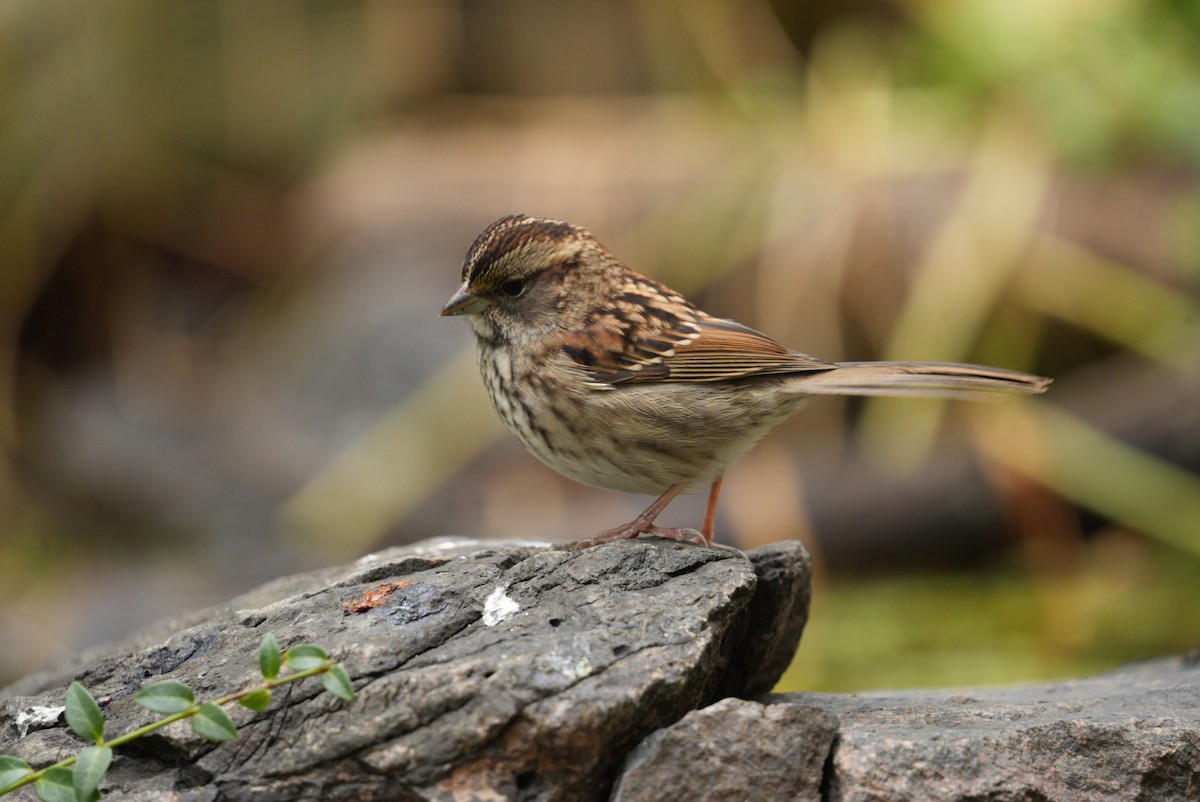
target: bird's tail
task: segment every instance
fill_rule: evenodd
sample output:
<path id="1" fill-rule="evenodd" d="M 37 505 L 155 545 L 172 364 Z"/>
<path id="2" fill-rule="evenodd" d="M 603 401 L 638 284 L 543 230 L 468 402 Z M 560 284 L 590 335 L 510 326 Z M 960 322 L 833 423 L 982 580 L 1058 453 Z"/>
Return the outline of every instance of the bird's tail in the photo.
<path id="1" fill-rule="evenodd" d="M 1021 372 L 968 364 L 912 362 L 835 362 L 831 369 L 797 375 L 795 390 L 807 394 L 934 397 L 976 400 L 997 400 L 1002 394 L 1037 394 L 1043 392 L 1053 380 Z"/>

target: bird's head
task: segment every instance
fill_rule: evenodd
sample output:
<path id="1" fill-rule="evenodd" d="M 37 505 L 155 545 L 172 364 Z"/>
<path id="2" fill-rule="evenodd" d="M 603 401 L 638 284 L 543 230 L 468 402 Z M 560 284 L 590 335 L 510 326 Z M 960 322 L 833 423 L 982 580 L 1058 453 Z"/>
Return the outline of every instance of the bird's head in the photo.
<path id="1" fill-rule="evenodd" d="M 520 339 L 570 324 L 571 286 L 585 273 L 613 257 L 587 231 L 562 221 L 513 214 L 491 223 L 476 239 L 468 251 L 462 267 L 460 287 L 440 311 L 441 316 L 466 315 L 479 338 L 491 342 Z"/>

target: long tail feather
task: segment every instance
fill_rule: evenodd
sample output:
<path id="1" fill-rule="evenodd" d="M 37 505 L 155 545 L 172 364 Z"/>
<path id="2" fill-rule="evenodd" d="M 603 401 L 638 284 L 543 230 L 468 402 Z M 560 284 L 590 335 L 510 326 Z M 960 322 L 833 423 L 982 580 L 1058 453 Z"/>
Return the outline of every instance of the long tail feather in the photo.
<path id="1" fill-rule="evenodd" d="M 975 400 L 995 400 L 1001 394 L 1035 394 L 1043 392 L 1053 380 L 1021 372 L 968 364 L 909 362 L 845 362 L 836 364 L 832 369 L 798 375 L 794 385 L 797 392 L 808 394 L 936 397 Z"/>

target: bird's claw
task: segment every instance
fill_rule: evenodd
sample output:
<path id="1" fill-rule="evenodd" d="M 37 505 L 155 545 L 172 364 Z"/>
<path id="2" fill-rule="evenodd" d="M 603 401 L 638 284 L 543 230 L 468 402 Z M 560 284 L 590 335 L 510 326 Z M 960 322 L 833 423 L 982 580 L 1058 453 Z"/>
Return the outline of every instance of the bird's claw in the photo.
<path id="1" fill-rule="evenodd" d="M 644 535 L 672 540 L 678 542 L 687 542 L 708 547 L 730 550 L 742 553 L 736 548 L 708 540 L 701 531 L 692 528 L 648 526 L 640 529 L 633 524 L 604 531 L 595 536 L 570 543 L 569 548 L 584 549 L 610 541 L 632 539 Z"/>

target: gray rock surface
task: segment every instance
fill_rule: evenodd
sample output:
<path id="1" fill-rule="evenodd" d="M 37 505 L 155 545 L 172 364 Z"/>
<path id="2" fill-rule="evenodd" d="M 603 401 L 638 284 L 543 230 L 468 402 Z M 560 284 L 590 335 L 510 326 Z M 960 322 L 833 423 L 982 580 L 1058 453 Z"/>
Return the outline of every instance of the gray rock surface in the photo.
<path id="1" fill-rule="evenodd" d="M 746 618 L 750 629 L 741 639 L 722 680 L 718 696 L 753 696 L 768 692 L 774 687 L 791 663 L 807 622 L 811 603 L 811 560 L 806 550 L 794 541 L 766 545 L 749 553 L 758 579 L 756 590 L 750 602 Z"/>
<path id="2" fill-rule="evenodd" d="M 798 694 L 776 697 L 779 703 L 823 710 L 839 718 L 838 733 L 827 779 L 828 799 L 840 802 L 922 802 L 940 800 L 983 802 L 1027 802 L 1085 800 L 1092 802 L 1164 802 L 1200 800 L 1200 664 L 1195 658 L 1175 658 L 1139 664 L 1093 678 L 1051 684 L 955 691 L 914 691 L 868 694 Z"/>
<path id="3" fill-rule="evenodd" d="M 740 799 L 821 800 L 825 802 L 1183 802 L 1200 800 L 1200 657 L 1157 660 L 1088 679 L 1049 684 L 952 691 L 903 691 L 856 694 L 791 694 L 762 697 L 758 702 L 725 701 L 684 717 L 680 722 L 651 736 L 631 754 L 613 802 L 659 798 L 663 788 L 672 788 L 672 797 L 700 802 Z"/>
<path id="4" fill-rule="evenodd" d="M 666 789 L 668 799 L 738 802 L 750 799 L 814 802 L 819 801 L 824 768 L 837 730 L 837 718 L 828 712 L 796 704 L 767 705 L 728 697 L 704 709 L 691 712 L 675 725 L 655 732 L 631 753 L 612 797 L 612 802 L 662 802 Z"/>
<path id="5" fill-rule="evenodd" d="M 256 682 L 258 641 L 269 631 L 286 647 L 301 642 L 319 643 L 345 664 L 359 694 L 349 706 L 322 692 L 315 680 L 293 685 L 264 713 L 233 709 L 242 737 L 221 745 L 201 741 L 180 723 L 121 748 L 103 789 L 114 799 L 237 800 L 448 800 L 455 799 L 589 800 L 607 798 L 621 760 L 642 739 L 724 693 L 745 693 L 773 684 L 795 650 L 806 611 L 811 559 L 800 544 L 780 544 L 763 551 L 766 602 L 757 598 L 756 555 L 655 540 L 614 543 L 582 551 L 554 549 L 541 544 L 507 544 L 441 539 L 374 555 L 352 566 L 280 580 L 220 607 L 154 628 L 130 642 L 87 654 L 68 665 L 28 678 L 0 693 L 0 754 L 14 754 L 39 767 L 76 752 L 82 745 L 54 715 L 28 725 L 28 711 L 62 705 L 64 685 L 75 677 L 104 701 L 109 733 L 122 733 L 153 719 L 130 699 L 142 684 L 169 678 L 185 681 L 206 699 Z M 739 656 L 737 675 L 730 675 L 731 655 L 757 654 L 754 666 Z"/>
<path id="6" fill-rule="evenodd" d="M 799 543 L 776 544 L 747 554 L 646 538 L 576 551 L 531 544 L 439 539 L 370 556 L 351 566 L 281 579 L 218 607 L 157 626 L 129 641 L 90 653 L 0 691 L 0 751 L 43 766 L 79 751 L 59 712 L 66 683 L 76 678 L 103 701 L 111 737 L 152 720 L 130 697 L 146 682 L 180 678 L 207 699 L 257 681 L 257 642 L 269 630 L 286 646 L 315 641 L 344 663 L 359 694 L 349 706 L 322 692 L 315 680 L 289 686 L 266 712 L 230 711 L 241 729 L 240 740 L 219 745 L 199 740 L 182 723 L 120 748 L 104 788 L 110 799 L 143 801 L 292 800 L 818 800 L 822 802 L 1165 802 L 1200 800 L 1200 656 L 1159 660 L 1077 681 L 988 689 L 753 696 L 775 684 L 796 648 L 808 612 L 811 560 Z"/>

